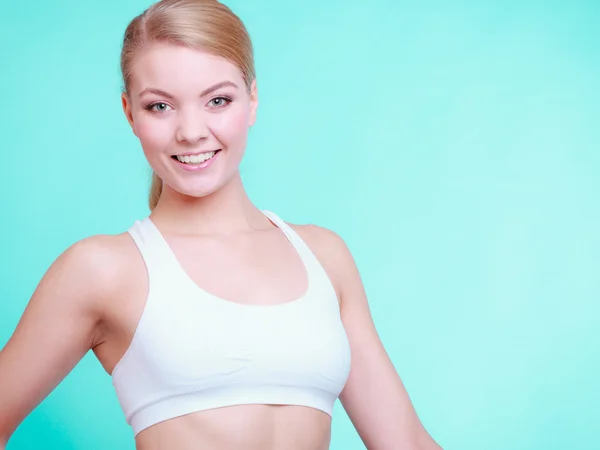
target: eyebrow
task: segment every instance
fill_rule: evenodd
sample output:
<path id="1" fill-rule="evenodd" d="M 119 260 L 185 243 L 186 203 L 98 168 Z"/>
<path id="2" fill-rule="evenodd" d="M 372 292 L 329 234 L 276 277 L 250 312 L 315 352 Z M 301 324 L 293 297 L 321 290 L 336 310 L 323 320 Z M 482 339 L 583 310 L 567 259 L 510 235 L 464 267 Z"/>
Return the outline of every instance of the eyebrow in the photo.
<path id="1" fill-rule="evenodd" d="M 203 97 L 223 87 L 229 86 L 235 88 L 239 88 L 236 84 L 230 81 L 222 81 L 208 88 L 201 93 L 200 96 Z M 141 97 L 145 94 L 153 93 L 171 99 L 174 97 L 172 95 L 162 90 L 154 88 L 146 88 L 140 92 L 139 96 Z"/>

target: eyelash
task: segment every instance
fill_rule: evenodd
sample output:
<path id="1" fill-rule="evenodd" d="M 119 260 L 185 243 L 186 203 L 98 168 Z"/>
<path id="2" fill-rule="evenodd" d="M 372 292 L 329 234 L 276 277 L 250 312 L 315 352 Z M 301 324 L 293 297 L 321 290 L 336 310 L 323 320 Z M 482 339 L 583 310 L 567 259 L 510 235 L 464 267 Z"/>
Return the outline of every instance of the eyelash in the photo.
<path id="1" fill-rule="evenodd" d="M 220 99 L 225 101 L 225 105 L 213 107 L 216 108 L 221 108 L 229 104 L 233 101 L 230 97 L 224 96 L 219 96 L 210 100 L 209 103 L 214 101 Z M 156 105 L 165 105 L 170 106 L 165 102 L 155 102 L 150 104 L 145 108 L 145 109 L 151 112 L 158 113 L 165 112 L 163 111 L 157 111 L 153 109 Z"/>
<path id="2" fill-rule="evenodd" d="M 209 103 L 215 100 L 220 99 L 225 100 L 225 102 L 226 102 L 224 106 L 225 106 L 232 102 L 232 100 L 230 97 L 224 96 L 219 96 L 212 99 L 211 99 Z"/>

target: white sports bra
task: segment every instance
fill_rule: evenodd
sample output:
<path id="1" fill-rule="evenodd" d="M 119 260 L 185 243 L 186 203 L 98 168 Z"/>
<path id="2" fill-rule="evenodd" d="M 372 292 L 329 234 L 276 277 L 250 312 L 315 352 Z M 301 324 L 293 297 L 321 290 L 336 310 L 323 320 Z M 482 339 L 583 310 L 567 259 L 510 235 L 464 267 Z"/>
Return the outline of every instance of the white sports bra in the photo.
<path id="1" fill-rule="evenodd" d="M 147 268 L 149 284 L 148 298 L 141 318 L 129 347 L 112 372 L 112 381 L 125 416 L 135 435 L 150 426 L 169 419 L 194 412 L 232 405 L 256 404 L 300 405 L 318 409 L 331 415 L 334 404 L 346 382 L 350 367 L 350 348 L 340 316 L 339 305 L 335 291 L 325 271 L 309 248 L 292 228 L 272 212 L 264 211 L 265 215 L 284 233 L 301 258 L 308 274 L 308 289 L 301 297 L 291 302 L 269 305 L 244 304 L 222 299 L 203 290 L 193 282 L 180 265 L 166 241 L 149 217 L 135 223 L 128 231 L 139 249 Z"/>

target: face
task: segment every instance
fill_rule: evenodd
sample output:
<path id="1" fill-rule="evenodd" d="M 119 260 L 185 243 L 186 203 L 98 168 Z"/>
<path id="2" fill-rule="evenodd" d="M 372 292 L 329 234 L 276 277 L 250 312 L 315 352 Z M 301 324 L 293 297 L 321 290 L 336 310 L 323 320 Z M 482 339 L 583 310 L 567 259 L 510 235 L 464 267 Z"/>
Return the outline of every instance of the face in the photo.
<path id="1" fill-rule="evenodd" d="M 239 68 L 227 60 L 190 48 L 166 44 L 152 44 L 135 57 L 128 93 L 122 97 L 124 111 L 135 135 L 139 138 L 144 153 L 150 165 L 167 186 L 185 195 L 200 197 L 213 193 L 224 185 L 236 175 L 245 150 L 249 128 L 254 124 L 257 105 L 257 93 L 254 81 L 249 93 Z"/>

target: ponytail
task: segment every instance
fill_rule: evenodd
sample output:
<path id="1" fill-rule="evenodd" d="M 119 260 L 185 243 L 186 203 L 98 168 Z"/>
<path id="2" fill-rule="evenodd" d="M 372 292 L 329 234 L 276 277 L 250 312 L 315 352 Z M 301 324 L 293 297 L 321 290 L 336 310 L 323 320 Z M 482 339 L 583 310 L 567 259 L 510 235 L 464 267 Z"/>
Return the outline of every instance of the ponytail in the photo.
<path id="1" fill-rule="evenodd" d="M 149 207 L 151 211 L 155 208 L 158 202 L 159 198 L 161 194 L 163 185 L 162 180 L 154 171 L 152 174 L 152 179 L 149 196 Z"/>

